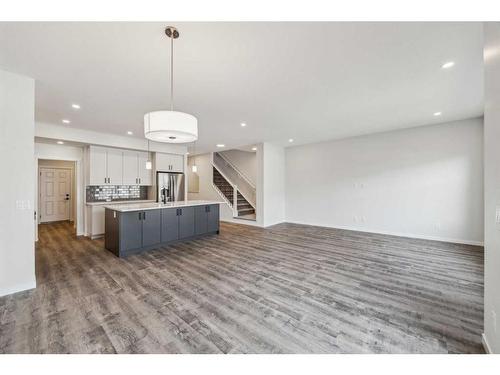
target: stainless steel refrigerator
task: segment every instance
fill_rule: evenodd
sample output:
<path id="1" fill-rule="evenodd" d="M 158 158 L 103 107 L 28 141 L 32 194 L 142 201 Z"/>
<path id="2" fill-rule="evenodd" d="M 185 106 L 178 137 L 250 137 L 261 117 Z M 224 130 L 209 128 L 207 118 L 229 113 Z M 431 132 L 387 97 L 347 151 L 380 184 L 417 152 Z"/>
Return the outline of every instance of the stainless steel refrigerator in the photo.
<path id="1" fill-rule="evenodd" d="M 157 172 L 156 176 L 157 176 L 156 182 L 157 184 L 157 202 L 162 202 L 164 203 L 176 201 L 181 201 L 185 200 L 184 195 L 184 173 L 162 172 Z"/>

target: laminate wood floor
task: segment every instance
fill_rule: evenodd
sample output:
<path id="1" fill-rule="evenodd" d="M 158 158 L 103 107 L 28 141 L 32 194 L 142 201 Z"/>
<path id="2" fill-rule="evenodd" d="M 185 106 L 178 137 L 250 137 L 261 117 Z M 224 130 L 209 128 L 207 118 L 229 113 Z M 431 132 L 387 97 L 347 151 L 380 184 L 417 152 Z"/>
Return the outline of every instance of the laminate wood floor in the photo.
<path id="1" fill-rule="evenodd" d="M 477 353 L 483 351 L 480 340 L 483 324 L 483 248 L 292 224 L 281 224 L 265 229 L 235 224 L 222 224 L 220 234 L 120 259 L 105 250 L 102 240 L 76 239 L 67 222 L 40 226 L 40 239 L 36 249 L 37 289 L 0 298 L 0 353 L 11 353 Z"/>

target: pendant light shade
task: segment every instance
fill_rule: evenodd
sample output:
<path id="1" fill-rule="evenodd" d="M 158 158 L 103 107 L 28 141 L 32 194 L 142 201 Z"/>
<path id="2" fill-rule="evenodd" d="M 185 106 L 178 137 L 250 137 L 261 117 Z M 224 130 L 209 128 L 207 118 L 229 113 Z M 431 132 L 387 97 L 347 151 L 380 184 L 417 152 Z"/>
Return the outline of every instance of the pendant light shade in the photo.
<path id="1" fill-rule="evenodd" d="M 156 111 L 145 114 L 144 119 L 144 133 L 146 138 L 157 142 L 180 143 L 186 143 L 195 141 L 198 137 L 198 127 L 196 117 L 183 112 L 164 110 L 166 111 Z"/>
<path id="2" fill-rule="evenodd" d="M 195 116 L 182 112 L 174 111 L 174 103 L 173 105 L 174 91 L 173 85 L 174 79 L 174 73 L 173 66 L 174 62 L 173 55 L 173 50 L 174 40 L 181 36 L 175 27 L 169 26 L 165 30 L 165 34 L 170 40 L 170 110 L 152 111 L 144 115 L 144 133 L 146 138 L 153 141 L 171 143 L 186 143 L 196 141 L 198 137 L 198 122 Z"/>

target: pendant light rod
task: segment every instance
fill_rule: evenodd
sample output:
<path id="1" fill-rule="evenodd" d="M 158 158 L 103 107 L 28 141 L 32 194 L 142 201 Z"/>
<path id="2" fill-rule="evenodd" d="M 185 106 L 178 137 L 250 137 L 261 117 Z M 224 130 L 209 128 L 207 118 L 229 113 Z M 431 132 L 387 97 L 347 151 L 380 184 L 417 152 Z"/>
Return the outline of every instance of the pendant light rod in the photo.
<path id="1" fill-rule="evenodd" d="M 174 62 L 173 57 L 173 46 L 174 38 L 171 38 L 171 56 L 170 63 L 171 67 L 170 72 L 170 79 L 171 83 L 170 88 L 170 106 L 172 112 L 173 110 L 173 103 L 174 99 L 173 94 L 173 66 Z"/>
<path id="2" fill-rule="evenodd" d="M 165 30 L 165 34 L 171 39 L 170 47 L 171 51 L 170 58 L 170 107 L 172 112 L 173 110 L 173 104 L 174 100 L 173 87 L 174 76 L 173 72 L 174 66 L 174 61 L 173 57 L 174 53 L 174 39 L 178 38 L 180 34 L 176 28 L 172 26 L 168 26 Z"/>
<path id="3" fill-rule="evenodd" d="M 174 57 L 173 40 L 179 37 L 179 31 L 174 26 L 168 26 L 165 30 L 166 37 L 171 38 L 170 47 L 171 52 L 170 61 L 170 110 L 160 110 L 148 112 L 144 116 L 144 134 L 146 138 L 156 142 L 175 143 L 189 143 L 198 139 L 198 121 L 195 116 L 190 114 L 173 110 L 174 106 L 174 70 Z"/>

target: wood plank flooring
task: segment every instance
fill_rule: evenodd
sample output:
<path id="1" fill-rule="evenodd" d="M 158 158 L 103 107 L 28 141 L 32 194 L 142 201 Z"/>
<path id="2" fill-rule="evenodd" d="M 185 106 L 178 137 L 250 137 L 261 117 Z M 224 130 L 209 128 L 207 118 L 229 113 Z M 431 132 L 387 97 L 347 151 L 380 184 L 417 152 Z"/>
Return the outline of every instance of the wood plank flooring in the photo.
<path id="1" fill-rule="evenodd" d="M 479 247 L 290 224 L 280 224 L 267 229 L 222 223 L 220 234 L 120 259 L 105 250 L 102 240 L 75 239 L 67 222 L 40 226 L 36 257 L 37 289 L 0 298 L 0 353 L 476 353 L 483 352 L 480 340 L 483 324 L 483 249 Z"/>

